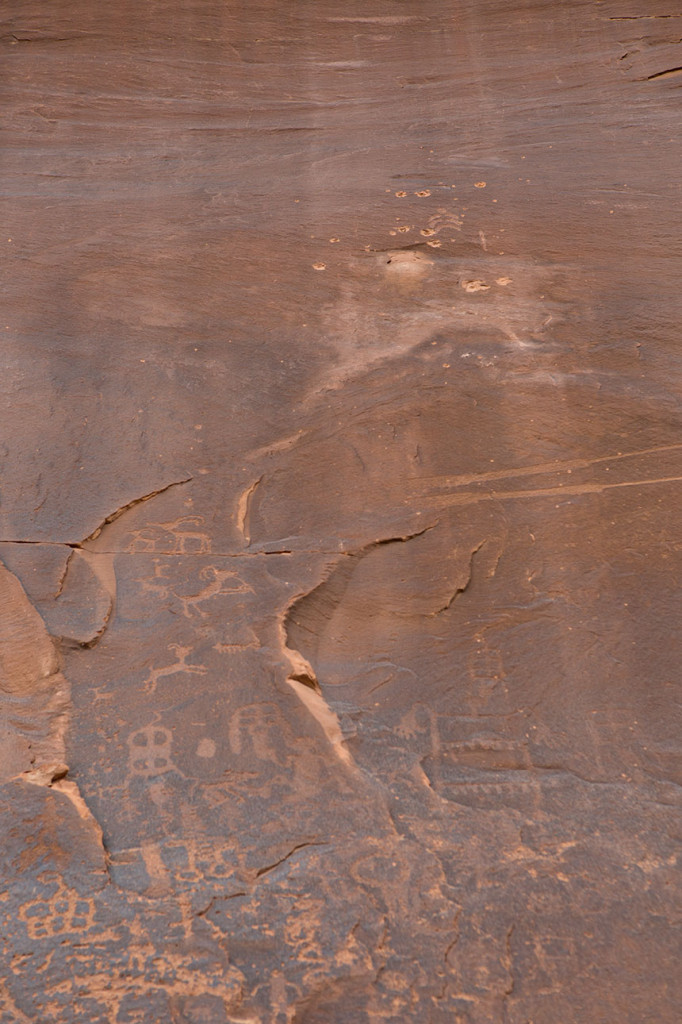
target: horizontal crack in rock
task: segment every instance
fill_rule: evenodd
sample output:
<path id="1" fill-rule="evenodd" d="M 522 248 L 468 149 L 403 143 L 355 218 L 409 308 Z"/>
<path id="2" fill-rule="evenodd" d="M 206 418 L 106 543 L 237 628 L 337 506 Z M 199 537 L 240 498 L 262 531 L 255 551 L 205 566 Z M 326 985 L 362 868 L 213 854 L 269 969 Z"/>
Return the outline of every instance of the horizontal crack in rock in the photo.
<path id="1" fill-rule="evenodd" d="M 164 493 L 173 487 L 180 486 L 191 481 L 193 477 L 189 476 L 180 480 L 172 482 L 134 499 L 121 506 L 103 520 L 93 531 L 80 541 L 66 541 L 38 540 L 22 538 L 14 538 L 0 539 L 0 544 L 53 545 L 65 546 L 74 549 L 79 549 L 99 538 L 107 526 L 111 524 L 134 507 Z M 116 554 L 120 552 L 107 552 Z"/>
<path id="2" fill-rule="evenodd" d="M 650 81 L 659 79 L 676 75 L 682 72 L 682 65 L 681 65 L 652 74 L 646 77 L 648 81 Z"/>

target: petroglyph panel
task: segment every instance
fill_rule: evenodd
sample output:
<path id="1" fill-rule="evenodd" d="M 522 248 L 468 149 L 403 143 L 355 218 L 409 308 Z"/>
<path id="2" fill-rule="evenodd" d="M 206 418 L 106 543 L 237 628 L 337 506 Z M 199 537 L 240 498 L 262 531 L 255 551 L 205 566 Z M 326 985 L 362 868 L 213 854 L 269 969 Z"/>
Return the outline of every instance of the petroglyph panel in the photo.
<path id="1" fill-rule="evenodd" d="M 394 0 L 287 2 L 24 0 L 0 11 L 3 58 L 3 269 L 0 479 L 0 1024 L 579 1024 L 679 1024 L 679 688 L 682 555 L 678 146 L 681 20 L 669 2 Z"/>

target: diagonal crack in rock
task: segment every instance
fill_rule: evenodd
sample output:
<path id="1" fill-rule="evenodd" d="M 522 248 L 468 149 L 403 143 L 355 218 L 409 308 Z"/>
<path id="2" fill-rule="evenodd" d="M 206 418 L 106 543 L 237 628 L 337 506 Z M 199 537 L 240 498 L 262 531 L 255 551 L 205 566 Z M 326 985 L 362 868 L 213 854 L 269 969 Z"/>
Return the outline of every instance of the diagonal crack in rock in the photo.
<path id="1" fill-rule="evenodd" d="M 280 624 L 280 634 L 283 651 L 290 665 L 291 670 L 287 678 L 288 683 L 321 727 L 338 758 L 347 765 L 354 766 L 354 761 L 345 743 L 337 715 L 325 699 L 314 668 L 298 649 L 291 644 L 291 625 L 297 624 L 294 617 L 296 609 L 319 593 L 323 587 L 330 591 L 326 599 L 331 608 L 335 607 L 341 599 L 359 562 L 377 548 L 388 545 L 407 542 L 423 535 L 438 525 L 438 521 L 410 534 L 382 538 L 365 545 L 356 551 L 346 552 L 328 569 L 323 578 L 309 591 L 294 598 L 284 611 Z"/>

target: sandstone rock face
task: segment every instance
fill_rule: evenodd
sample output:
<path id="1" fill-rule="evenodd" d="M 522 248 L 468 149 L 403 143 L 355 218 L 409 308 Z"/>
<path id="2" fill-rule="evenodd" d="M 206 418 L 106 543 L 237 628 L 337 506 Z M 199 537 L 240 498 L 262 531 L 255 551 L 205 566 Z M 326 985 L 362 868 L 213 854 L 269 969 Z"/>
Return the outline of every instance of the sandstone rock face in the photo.
<path id="1" fill-rule="evenodd" d="M 679 100 L 682 16 L 664 0 L 365 0 L 288 2 L 20 0 L 0 14 L 4 60 L 2 396 L 0 503 L 0 805 L 2 818 L 0 1022 L 229 1024 L 635 1024 L 679 1022 L 679 726 L 682 437 L 679 265 Z"/>

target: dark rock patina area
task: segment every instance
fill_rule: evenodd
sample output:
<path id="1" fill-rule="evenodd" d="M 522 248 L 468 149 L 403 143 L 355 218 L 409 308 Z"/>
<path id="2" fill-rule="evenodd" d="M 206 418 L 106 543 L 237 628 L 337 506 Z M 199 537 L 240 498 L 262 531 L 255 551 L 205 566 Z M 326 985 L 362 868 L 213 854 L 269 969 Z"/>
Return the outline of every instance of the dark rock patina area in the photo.
<path id="1" fill-rule="evenodd" d="M 681 14 L 664 0 L 300 0 L 10 0 L 0 13 L 3 66 L 0 508 L 0 1024 L 644 1024 L 680 1022 L 680 619 L 682 615 L 682 302 L 679 275 Z"/>

